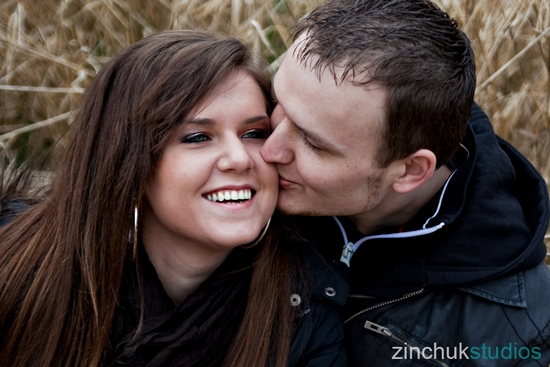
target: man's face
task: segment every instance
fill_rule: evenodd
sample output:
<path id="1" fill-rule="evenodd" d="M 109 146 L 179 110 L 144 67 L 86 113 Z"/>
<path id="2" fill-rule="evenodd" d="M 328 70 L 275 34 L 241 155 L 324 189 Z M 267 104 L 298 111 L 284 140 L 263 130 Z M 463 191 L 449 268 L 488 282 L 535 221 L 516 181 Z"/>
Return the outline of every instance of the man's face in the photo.
<path id="1" fill-rule="evenodd" d="M 325 69 L 319 80 L 316 73 L 301 64 L 291 47 L 274 79 L 274 90 L 278 103 L 272 115 L 272 126 L 275 130 L 261 149 L 262 157 L 268 162 L 276 164 L 280 178 L 280 191 L 277 206 L 285 213 L 303 215 L 342 215 L 360 218 L 364 214 L 380 206 L 391 187 L 392 170 L 376 168 L 375 158 L 380 147 L 380 139 L 383 131 L 385 94 L 384 90 L 376 85 L 356 86 L 350 80 L 336 84 L 331 73 Z"/>

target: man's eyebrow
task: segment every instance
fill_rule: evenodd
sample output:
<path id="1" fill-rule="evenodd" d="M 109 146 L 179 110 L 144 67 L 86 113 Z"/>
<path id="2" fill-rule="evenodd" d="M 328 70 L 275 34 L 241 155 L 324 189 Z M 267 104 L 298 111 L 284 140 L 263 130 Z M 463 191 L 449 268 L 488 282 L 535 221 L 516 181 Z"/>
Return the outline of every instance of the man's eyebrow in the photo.
<path id="1" fill-rule="evenodd" d="M 306 130 L 298 125 L 292 121 L 292 123 L 295 127 L 303 136 L 309 140 L 315 145 L 319 146 L 319 148 L 325 149 L 331 151 L 335 153 L 339 153 L 340 151 L 336 145 L 320 136 L 320 135 L 312 131 Z"/>
<path id="2" fill-rule="evenodd" d="M 324 139 L 323 139 L 317 134 L 313 132 L 306 130 L 303 128 L 297 125 L 293 122 L 293 123 L 298 131 L 307 138 L 317 143 L 324 145 L 327 145 L 324 143 Z"/>

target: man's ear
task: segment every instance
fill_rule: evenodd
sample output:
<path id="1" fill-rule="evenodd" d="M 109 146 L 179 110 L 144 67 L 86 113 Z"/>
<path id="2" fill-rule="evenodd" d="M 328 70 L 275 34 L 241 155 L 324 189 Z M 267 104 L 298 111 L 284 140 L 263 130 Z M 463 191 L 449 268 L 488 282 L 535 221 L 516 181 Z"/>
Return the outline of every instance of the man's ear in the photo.
<path id="1" fill-rule="evenodd" d="M 435 155 L 432 151 L 425 149 L 420 149 L 407 157 L 401 161 L 402 167 L 399 177 L 396 178 L 393 183 L 393 190 L 399 193 L 407 193 L 419 187 L 428 181 L 433 175 L 436 168 L 436 159 Z"/>

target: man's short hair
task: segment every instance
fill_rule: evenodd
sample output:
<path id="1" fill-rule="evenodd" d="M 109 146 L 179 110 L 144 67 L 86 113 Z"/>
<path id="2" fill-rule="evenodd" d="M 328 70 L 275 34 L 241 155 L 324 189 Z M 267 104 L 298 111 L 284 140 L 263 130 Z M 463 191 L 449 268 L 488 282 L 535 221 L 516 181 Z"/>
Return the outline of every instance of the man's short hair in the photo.
<path id="1" fill-rule="evenodd" d="M 387 93 L 386 122 L 376 163 L 383 168 L 396 160 L 404 158 L 420 149 L 429 149 L 436 155 L 438 167 L 447 164 L 463 139 L 474 98 L 476 81 L 474 55 L 468 38 L 458 27 L 457 22 L 428 0 L 330 0 L 325 2 L 297 24 L 294 29 L 295 41 L 302 33 L 306 36 L 299 50 L 298 57 L 303 64 L 310 65 L 319 75 L 328 69 L 337 83 L 349 81 L 360 86 L 369 83 L 382 86 Z"/>

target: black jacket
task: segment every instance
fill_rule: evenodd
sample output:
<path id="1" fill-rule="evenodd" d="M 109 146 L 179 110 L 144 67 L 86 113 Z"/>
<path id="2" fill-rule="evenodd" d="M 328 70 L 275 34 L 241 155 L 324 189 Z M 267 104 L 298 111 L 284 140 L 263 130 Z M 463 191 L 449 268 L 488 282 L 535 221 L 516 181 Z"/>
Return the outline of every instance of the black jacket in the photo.
<path id="1" fill-rule="evenodd" d="M 180 305 L 174 308 L 143 248 L 139 253 L 145 298 L 146 317 L 139 337 L 135 339 L 136 329 L 140 316 L 140 297 L 136 280 L 131 271 L 127 270 L 120 296 L 120 304 L 115 315 L 109 346 L 106 351 L 105 366 L 142 366 L 153 367 L 198 366 L 213 367 L 219 365 L 240 323 L 246 306 L 254 249 L 248 250 L 238 248 L 233 251 L 216 272 Z M 344 305 L 348 291 L 348 283 L 334 264 L 325 261 L 303 243 L 305 256 L 303 265 L 308 267 L 306 283 L 297 280 L 292 297 L 288 301 L 297 308 L 294 333 L 289 356 L 288 367 L 343 367 L 347 365 L 343 343 L 343 330 L 337 307 Z M 212 349 L 217 349 L 216 355 L 212 354 Z"/>
<path id="2" fill-rule="evenodd" d="M 346 218 L 296 218 L 307 237 L 314 238 L 333 257 L 349 261 L 352 284 L 348 301 L 342 311 L 350 366 L 547 366 L 550 362 L 550 272 L 543 261 L 546 251 L 543 240 L 548 224 L 548 195 L 545 182 L 529 162 L 510 145 L 496 136 L 488 119 L 479 107 L 474 106 L 466 139 L 453 161 L 453 174 L 437 195 L 411 220 L 400 228 L 393 228 L 365 237 Z"/>
<path id="3" fill-rule="evenodd" d="M 302 301 L 299 306 L 300 310 L 297 317 L 297 325 L 296 332 L 291 346 L 289 366 L 304 367 L 335 367 L 348 365 L 342 339 L 344 335 L 341 320 L 338 315 L 338 307 L 344 306 L 349 290 L 349 280 L 335 262 L 330 261 L 326 263 L 319 260 L 316 254 L 311 254 L 309 260 L 310 268 L 308 272 L 310 276 L 310 288 L 302 291 Z"/>

